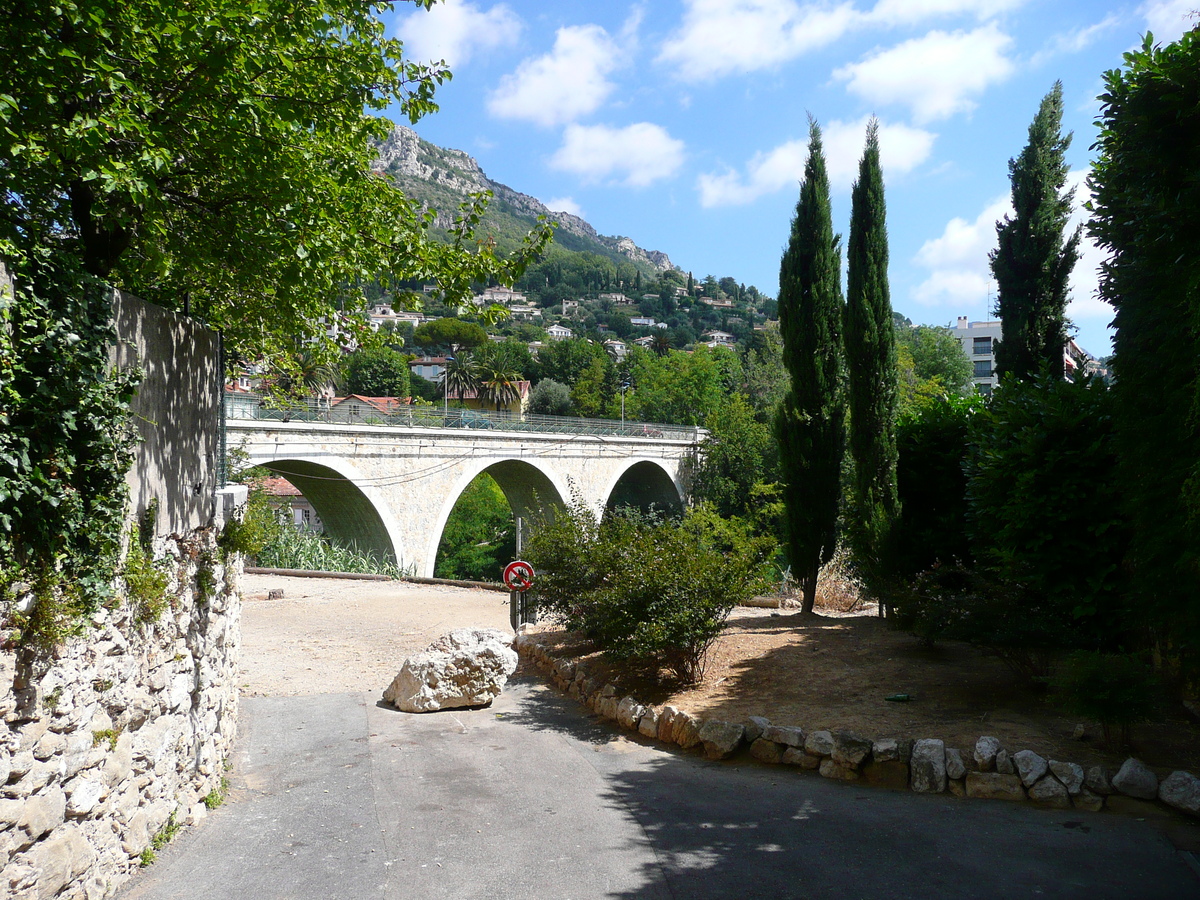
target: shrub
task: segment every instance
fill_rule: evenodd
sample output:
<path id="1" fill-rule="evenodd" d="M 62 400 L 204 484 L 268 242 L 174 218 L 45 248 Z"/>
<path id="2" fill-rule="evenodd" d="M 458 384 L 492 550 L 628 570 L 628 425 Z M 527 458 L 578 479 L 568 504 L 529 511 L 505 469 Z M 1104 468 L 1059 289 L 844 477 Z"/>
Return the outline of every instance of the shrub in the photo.
<path id="1" fill-rule="evenodd" d="M 976 559 L 996 580 L 1023 585 L 1043 614 L 1070 623 L 1074 637 L 1067 646 L 1114 645 L 1121 642 L 1126 584 L 1122 568 L 1129 544 L 1129 526 L 1122 510 L 1109 391 L 1098 381 L 1069 382 L 1048 378 L 1025 381 L 1006 379 L 988 406 L 972 419 L 967 464 L 967 525 Z"/>
<path id="2" fill-rule="evenodd" d="M 1115 749 L 1128 746 L 1131 726 L 1150 719 L 1155 711 L 1154 697 L 1157 684 L 1148 665 L 1134 655 L 1077 651 L 1068 658 L 1052 683 L 1066 711 L 1100 722 L 1106 743 Z"/>
<path id="3" fill-rule="evenodd" d="M 716 529 L 711 512 L 690 513 L 681 521 L 661 521 L 634 514 L 608 514 L 600 521 L 579 502 L 534 530 L 525 554 L 539 572 L 538 592 L 541 608 L 569 629 L 581 631 L 611 658 L 666 671 L 686 684 L 701 680 L 707 652 L 722 630 L 727 617 L 734 605 L 766 587 L 763 575 L 774 540 L 752 536 L 748 528 L 727 525 Z"/>
<path id="4" fill-rule="evenodd" d="M 536 414 L 562 416 L 568 416 L 572 413 L 570 389 L 565 385 L 553 379 L 548 378 L 538 382 L 531 392 L 529 403 L 529 412 Z"/>
<path id="5" fill-rule="evenodd" d="M 918 574 L 936 566 L 971 562 L 972 556 L 966 528 L 966 478 L 962 468 L 968 452 L 968 425 L 984 405 L 980 397 L 942 396 L 899 418 L 897 429 L 898 460 L 897 478 L 901 512 L 881 545 L 880 559 L 866 568 L 867 573 L 882 583 L 870 585 L 881 592 L 904 595 Z M 905 602 L 905 596 L 896 596 L 895 603 Z"/>

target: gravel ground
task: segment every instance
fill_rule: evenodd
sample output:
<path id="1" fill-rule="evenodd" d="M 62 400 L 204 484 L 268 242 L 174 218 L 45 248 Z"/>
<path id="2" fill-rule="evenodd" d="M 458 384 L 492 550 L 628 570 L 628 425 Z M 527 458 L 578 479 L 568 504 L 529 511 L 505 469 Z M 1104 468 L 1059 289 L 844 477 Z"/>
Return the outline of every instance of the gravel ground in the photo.
<path id="1" fill-rule="evenodd" d="M 289 696 L 385 689 L 407 656 L 422 649 L 453 628 L 479 626 L 509 630 L 507 593 L 436 585 L 247 574 L 243 579 L 244 606 L 242 620 L 241 687 L 244 696 Z M 270 590 L 283 590 L 283 600 L 266 600 Z"/>

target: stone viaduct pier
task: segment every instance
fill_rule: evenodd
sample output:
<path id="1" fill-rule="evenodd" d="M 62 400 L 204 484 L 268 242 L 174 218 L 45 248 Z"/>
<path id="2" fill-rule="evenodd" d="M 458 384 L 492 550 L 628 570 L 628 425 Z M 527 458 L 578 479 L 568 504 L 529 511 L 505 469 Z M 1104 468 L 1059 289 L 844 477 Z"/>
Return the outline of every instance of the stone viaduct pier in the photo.
<path id="1" fill-rule="evenodd" d="M 578 501 L 598 512 L 622 506 L 679 510 L 685 502 L 687 466 L 703 433 L 698 429 L 668 429 L 663 426 L 623 426 L 594 432 L 526 430 L 526 422 L 489 421 L 481 428 L 476 421 L 466 427 L 450 427 L 451 420 L 435 420 L 435 425 L 361 424 L 347 422 L 287 421 L 229 417 L 226 421 L 226 448 L 246 454 L 248 463 L 262 466 L 287 478 L 310 500 L 333 541 L 370 550 L 419 576 L 431 577 L 443 529 L 458 498 L 476 476 L 487 471 L 505 493 L 515 516 L 526 518 Z"/>

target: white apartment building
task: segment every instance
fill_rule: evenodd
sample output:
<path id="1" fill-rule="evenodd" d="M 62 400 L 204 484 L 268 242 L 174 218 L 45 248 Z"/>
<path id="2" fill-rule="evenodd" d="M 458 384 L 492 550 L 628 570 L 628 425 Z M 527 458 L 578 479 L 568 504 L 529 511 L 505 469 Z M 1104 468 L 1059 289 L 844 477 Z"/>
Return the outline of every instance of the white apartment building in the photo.
<path id="1" fill-rule="evenodd" d="M 948 326 L 955 337 L 959 339 L 965 352 L 973 367 L 973 382 L 980 393 L 986 396 L 992 392 L 998 382 L 995 372 L 995 348 L 1002 336 L 1002 323 L 998 320 L 979 321 L 969 322 L 967 316 L 958 316 L 956 325 Z"/>

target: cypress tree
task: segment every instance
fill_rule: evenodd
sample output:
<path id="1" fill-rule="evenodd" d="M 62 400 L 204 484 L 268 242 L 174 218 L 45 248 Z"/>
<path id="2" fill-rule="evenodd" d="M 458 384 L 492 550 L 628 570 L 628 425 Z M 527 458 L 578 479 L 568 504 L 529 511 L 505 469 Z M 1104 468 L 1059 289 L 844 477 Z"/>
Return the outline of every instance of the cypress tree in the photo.
<path id="1" fill-rule="evenodd" d="M 1058 81 L 1043 99 L 1029 130 L 1029 141 L 1019 157 L 1008 162 L 1014 214 L 997 223 L 998 248 L 989 255 L 998 290 L 998 310 L 1002 323 L 1002 340 L 994 353 L 999 374 L 1010 372 L 1022 381 L 1042 372 L 1060 380 L 1064 375 L 1063 350 L 1066 340 L 1066 308 L 1069 276 L 1079 256 L 1080 228 L 1064 238 L 1075 191 L 1063 191 L 1069 169 L 1064 157 L 1073 135 L 1062 136 L 1062 84 Z"/>
<path id="2" fill-rule="evenodd" d="M 849 442 L 855 470 L 854 513 L 852 533 L 856 553 L 868 574 L 875 570 L 882 542 L 899 506 L 896 481 L 897 449 L 895 427 L 897 400 L 897 373 L 895 335 L 888 280 L 888 246 L 885 197 L 878 142 L 878 121 L 873 118 L 868 126 L 865 149 L 852 195 L 852 212 L 848 245 L 848 283 L 845 319 L 845 348 L 848 379 Z"/>
<path id="3" fill-rule="evenodd" d="M 1151 638 L 1168 657 L 1177 654 L 1190 664 L 1190 677 L 1200 674 L 1200 520 L 1200 255 L 1196 252 L 1200 223 L 1200 179 L 1195 147 L 1200 146 L 1200 30 L 1198 26 L 1174 43 L 1158 48 L 1148 33 L 1140 50 L 1126 54 L 1124 68 L 1107 72 L 1093 175 L 1094 195 L 1091 234 L 1112 255 L 1102 274 L 1100 294 L 1114 306 L 1114 414 L 1120 479 L 1134 527 L 1132 555 L 1133 580 Z"/>
<path id="4" fill-rule="evenodd" d="M 775 418 L 781 465 L 789 562 L 802 590 L 802 613 L 812 613 L 819 568 L 832 557 L 836 545 L 841 466 L 844 453 L 845 402 L 842 381 L 842 343 L 843 305 L 840 281 L 840 237 L 833 234 L 828 180 L 819 127 L 811 118 L 809 152 L 787 249 L 781 261 L 779 303 L 784 364 L 791 376 L 791 385 Z"/>

